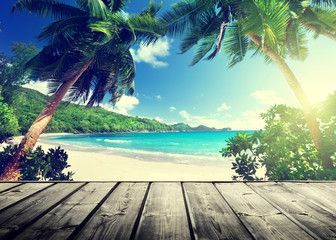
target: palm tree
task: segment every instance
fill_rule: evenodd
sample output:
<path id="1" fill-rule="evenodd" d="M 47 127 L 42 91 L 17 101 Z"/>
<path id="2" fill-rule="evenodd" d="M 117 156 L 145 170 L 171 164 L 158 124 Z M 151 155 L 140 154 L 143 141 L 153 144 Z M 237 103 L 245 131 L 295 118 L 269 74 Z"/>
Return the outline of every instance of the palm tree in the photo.
<path id="1" fill-rule="evenodd" d="M 336 17 L 335 10 L 336 2 L 332 0 L 313 0 L 308 2 L 301 0 L 291 0 L 287 1 L 289 5 L 291 12 L 291 18 L 289 26 L 294 25 L 303 25 L 306 29 L 315 33 L 315 37 L 321 34 L 336 42 Z"/>
<path id="2" fill-rule="evenodd" d="M 68 92 L 68 98 L 75 100 L 83 99 L 89 106 L 101 102 L 108 91 L 111 95 L 111 101 L 114 105 L 125 92 L 132 95 L 134 90 L 135 65 L 130 52 L 130 47 L 135 44 L 149 44 L 154 42 L 165 33 L 165 27 L 159 23 L 155 16 L 161 7 L 151 2 L 148 8 L 137 15 L 126 18 L 122 16 L 121 11 L 126 1 L 96 0 L 76 0 L 77 7 L 70 6 L 62 3 L 50 0 L 41 0 L 37 1 L 21 0 L 14 5 L 13 11 L 27 10 L 41 16 L 51 16 L 57 19 L 47 27 L 37 38 L 48 40 L 49 44 L 39 54 L 29 61 L 28 66 L 33 69 L 32 78 L 48 81 L 51 92 L 54 93 L 52 97 L 23 138 L 16 153 L 2 174 L 0 180 L 19 180 L 19 161 L 26 151 L 33 148 L 44 129 L 47 125 L 60 102 Z"/>
<path id="3" fill-rule="evenodd" d="M 231 67 L 243 60 L 248 50 L 253 49 L 264 56 L 266 61 L 271 61 L 276 64 L 283 74 L 290 87 L 299 101 L 304 112 L 305 118 L 314 144 L 321 154 L 324 167 L 330 169 L 334 168 L 332 161 L 328 156 L 323 155 L 322 135 L 311 105 L 300 84 L 284 59 L 289 53 L 286 42 L 291 40 L 291 44 L 293 44 L 293 39 L 286 39 L 288 25 L 291 19 L 289 5 L 289 3 L 272 0 L 255 0 L 233 1 L 213 0 L 209 1 L 201 0 L 188 0 L 173 5 L 171 10 L 163 15 L 163 21 L 169 25 L 168 33 L 174 36 L 179 35 L 183 36 L 180 48 L 183 54 L 194 46 L 197 46 L 191 65 L 195 64 L 205 57 L 208 60 L 213 59 L 223 47 L 224 52 L 231 60 L 227 66 Z M 295 46 L 298 54 L 302 60 L 307 54 L 306 48 L 299 41 L 303 39 L 299 32 Z M 210 55 L 206 57 L 204 56 L 211 51 Z"/>

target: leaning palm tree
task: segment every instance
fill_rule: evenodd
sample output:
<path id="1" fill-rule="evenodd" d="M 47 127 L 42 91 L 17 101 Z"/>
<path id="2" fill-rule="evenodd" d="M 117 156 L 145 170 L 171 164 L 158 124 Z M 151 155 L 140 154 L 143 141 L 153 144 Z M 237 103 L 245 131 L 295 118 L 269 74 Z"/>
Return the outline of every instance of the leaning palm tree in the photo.
<path id="1" fill-rule="evenodd" d="M 267 0 L 246 0 L 242 1 L 218 0 L 187 0 L 173 5 L 171 10 L 164 14 L 163 21 L 169 25 L 168 33 L 174 36 L 179 35 L 183 36 L 180 49 L 182 53 L 186 52 L 193 47 L 197 46 L 191 65 L 198 63 L 204 57 L 208 60 L 213 59 L 223 47 L 224 52 L 231 60 L 228 65 L 231 67 L 243 60 L 248 50 L 253 49 L 264 56 L 267 61 L 271 61 L 276 64 L 283 74 L 287 82 L 297 98 L 303 109 L 308 128 L 312 137 L 314 144 L 321 154 L 324 167 L 330 169 L 334 168 L 332 161 L 329 157 L 323 155 L 322 135 L 311 105 L 299 82 L 292 71 L 287 64 L 284 59 L 288 53 L 286 46 L 287 27 L 291 18 L 290 13 L 289 4 L 283 1 Z M 305 47 L 300 43 L 296 45 L 302 60 L 307 53 Z M 302 35 L 296 39 L 302 41 Z M 207 53 L 211 52 L 209 56 L 205 57 Z"/>
<path id="2" fill-rule="evenodd" d="M 155 42 L 159 37 L 165 33 L 165 27 L 159 23 L 155 16 L 161 7 L 151 2 L 148 8 L 139 14 L 126 18 L 122 16 L 121 11 L 126 1 L 96 0 L 76 0 L 77 7 L 71 6 L 51 0 L 42 0 L 36 1 L 22 0 L 14 5 L 13 11 L 27 10 L 41 16 L 51 16 L 57 19 L 47 27 L 37 38 L 47 40 L 49 44 L 39 54 L 29 61 L 28 66 L 32 68 L 32 77 L 43 81 L 48 81 L 50 89 L 53 94 L 50 100 L 32 125 L 22 140 L 17 151 L 1 176 L 0 180 L 19 180 L 19 161 L 26 151 L 33 148 L 44 129 L 50 120 L 58 105 L 67 93 L 69 98 L 73 100 L 83 99 L 91 106 L 102 101 L 106 93 L 110 93 L 112 105 L 116 103 L 124 93 L 133 94 L 134 88 L 135 66 L 129 49 L 132 45 L 141 43 L 148 44 Z"/>

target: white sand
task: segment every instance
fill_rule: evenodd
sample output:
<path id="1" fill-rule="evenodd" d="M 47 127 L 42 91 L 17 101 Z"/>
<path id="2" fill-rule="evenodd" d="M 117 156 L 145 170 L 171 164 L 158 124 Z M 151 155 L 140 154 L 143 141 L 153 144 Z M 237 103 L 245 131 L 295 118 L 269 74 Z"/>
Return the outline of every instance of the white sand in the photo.
<path id="1" fill-rule="evenodd" d="M 72 166 L 65 170 L 75 172 L 73 177 L 75 181 L 160 181 L 230 181 L 234 171 L 227 167 L 200 166 L 174 163 L 164 162 L 155 162 L 138 160 L 132 157 L 128 157 L 111 154 L 75 150 L 65 144 L 60 146 L 68 153 L 68 164 Z M 36 146 L 41 145 L 46 152 L 49 148 L 53 148 L 61 144 L 54 144 L 46 143 L 41 140 L 37 142 Z M 13 143 L 18 143 L 22 137 L 15 137 Z M 51 134 L 42 134 L 45 136 Z"/>

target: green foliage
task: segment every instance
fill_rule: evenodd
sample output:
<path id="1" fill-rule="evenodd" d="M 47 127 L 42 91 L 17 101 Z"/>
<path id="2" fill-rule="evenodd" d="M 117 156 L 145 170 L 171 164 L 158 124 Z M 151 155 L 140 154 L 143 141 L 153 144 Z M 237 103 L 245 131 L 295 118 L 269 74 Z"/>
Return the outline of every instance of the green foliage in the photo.
<path id="1" fill-rule="evenodd" d="M 317 179 L 317 172 L 322 169 L 321 165 L 322 163 L 318 156 L 318 152 L 312 142 L 312 140 L 308 130 L 305 125 L 304 115 L 300 109 L 288 107 L 284 105 L 276 105 L 269 109 L 262 117 L 266 123 L 265 130 L 260 137 L 260 151 L 262 154 L 262 163 L 266 169 L 266 175 L 271 179 L 291 180 L 298 179 Z"/>
<path id="2" fill-rule="evenodd" d="M 127 1 L 123 0 L 113 1 L 91 0 L 76 0 L 73 6 L 57 1 L 43 1 L 19 0 L 13 7 L 12 12 L 25 10 L 40 17 L 53 17 L 55 21 L 46 26 L 37 37 L 47 43 L 40 53 L 30 60 L 27 64 L 32 70 L 31 78 L 35 80 L 48 81 L 50 93 L 55 93 L 67 78 L 71 78 L 85 66 L 88 67 L 80 75 L 67 94 L 71 101 L 83 100 L 91 107 L 103 101 L 105 94 L 110 93 L 112 106 L 116 104 L 123 94 L 133 95 L 134 91 L 135 65 L 129 48 L 135 44 L 152 44 L 165 34 L 167 26 L 160 21 L 155 16 L 160 7 L 151 2 L 148 9 L 139 14 L 130 15 L 127 19 L 122 16 L 121 12 Z"/>
<path id="3" fill-rule="evenodd" d="M 239 175 L 233 176 L 233 180 L 262 180 L 256 176 L 256 172 L 260 165 L 258 162 L 257 158 L 259 158 L 258 154 L 253 146 L 258 143 L 258 136 L 261 132 L 256 132 L 252 135 L 248 135 L 245 131 L 241 133 L 237 133 L 236 137 L 232 137 L 227 141 L 227 147 L 222 149 L 220 152 L 223 157 L 235 157 L 235 161 L 232 168 Z"/>
<path id="4" fill-rule="evenodd" d="M 133 117 L 123 115 L 108 111 L 100 107 L 96 107 L 88 108 L 84 106 L 63 102 L 59 106 L 51 120 L 44 131 L 46 133 L 60 133 L 64 132 L 69 133 L 106 133 L 119 132 L 156 131 L 170 131 L 174 130 L 172 127 L 157 121 L 143 118 Z M 21 134 L 25 134 L 28 129 L 48 101 L 48 97 L 34 90 L 24 88 L 20 87 L 16 87 L 13 91 L 12 95 L 5 100 L 16 110 L 14 112 L 17 117 L 19 124 Z"/>
<path id="5" fill-rule="evenodd" d="M 0 87 L 0 143 L 2 143 L 8 138 L 14 135 L 18 134 L 18 129 L 19 127 L 18 122 L 16 118 L 13 113 L 13 108 L 9 107 L 7 103 L 2 103 L 3 98 L 1 95 L 1 85 Z"/>
<path id="6" fill-rule="evenodd" d="M 42 181 L 50 180 L 72 180 L 73 173 L 71 172 L 63 173 L 64 169 L 65 169 L 71 166 L 67 164 L 68 155 L 64 150 L 59 147 L 54 149 L 50 148 L 46 154 L 45 153 L 39 145 L 34 151 L 29 151 L 25 156 L 21 157 L 20 162 L 20 180 L 44 180 Z M 17 149 L 17 146 L 12 146 L 8 145 L 0 154 L 0 172 L 2 173 L 9 162 L 13 156 Z"/>
<path id="7" fill-rule="evenodd" d="M 29 44 L 24 43 L 14 42 L 10 48 L 14 56 L 10 57 L 4 53 L 0 53 L 0 84 L 6 91 L 10 90 L 11 86 L 16 85 L 21 85 L 26 83 L 30 80 L 26 77 L 29 75 L 29 71 L 25 66 L 26 62 L 38 53 L 38 50 L 35 45 L 30 42 Z"/>
<path id="8" fill-rule="evenodd" d="M 238 175 L 233 177 L 234 179 L 253 180 L 257 180 L 255 173 L 260 164 L 265 169 L 265 177 L 272 180 L 327 180 L 336 179 L 336 170 L 323 169 L 321 158 L 313 143 L 310 135 L 305 123 L 305 120 L 301 109 L 290 107 L 283 105 L 275 105 L 266 112 L 260 115 L 266 124 L 264 131 L 257 131 L 252 135 L 240 133 L 233 137 L 227 140 L 227 147 L 221 151 L 222 155 L 226 157 L 235 156 L 235 163 L 233 163 L 233 167 Z M 335 165 L 336 149 L 336 117 L 336 108 L 330 109 L 333 106 L 336 93 L 329 96 L 328 100 L 321 104 L 318 112 L 322 120 L 326 122 L 321 125 L 324 143 L 328 146 L 325 154 L 333 159 Z"/>
<path id="9" fill-rule="evenodd" d="M 317 105 L 316 109 L 317 115 L 321 120 L 321 127 L 323 131 L 323 143 L 325 147 L 325 153 L 327 156 L 331 156 L 331 157 L 335 162 L 336 156 L 336 91 L 332 94 L 328 95 L 327 99 L 323 102 Z"/>
<path id="10" fill-rule="evenodd" d="M 0 173 L 2 173 L 5 169 L 8 164 L 14 155 L 17 149 L 17 148 L 16 144 L 15 146 L 8 145 L 10 146 L 4 147 L 2 152 L 0 152 Z"/>

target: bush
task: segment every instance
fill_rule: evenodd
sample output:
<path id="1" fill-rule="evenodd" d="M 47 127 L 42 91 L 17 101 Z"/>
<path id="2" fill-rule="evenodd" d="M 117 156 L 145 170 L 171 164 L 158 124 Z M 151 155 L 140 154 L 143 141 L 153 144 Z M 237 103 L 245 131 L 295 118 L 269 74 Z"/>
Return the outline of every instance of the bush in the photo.
<path id="1" fill-rule="evenodd" d="M 34 151 L 30 151 L 24 156 L 20 160 L 20 180 L 59 180 L 72 180 L 73 173 L 71 172 L 63 173 L 63 170 L 71 166 L 67 164 L 68 155 L 64 150 L 59 147 L 54 149 L 50 148 L 46 154 L 39 145 Z M 3 172 L 8 163 L 11 159 L 15 152 L 18 146 L 9 146 L 4 148 L 4 152 L 0 152 L 0 172 Z"/>
<path id="2" fill-rule="evenodd" d="M 235 136 L 227 140 L 227 147 L 221 151 L 223 157 L 235 156 L 235 161 L 232 168 L 239 175 L 233 176 L 233 180 L 259 180 L 255 173 L 261 165 L 266 171 L 265 178 L 272 180 L 332 180 L 336 179 L 336 170 L 324 169 L 322 163 L 320 156 L 324 154 L 330 157 L 335 161 L 336 151 L 336 139 L 335 114 L 324 120 L 326 123 L 321 125 L 324 141 L 327 145 L 326 152 L 319 154 L 314 145 L 308 130 L 306 126 L 304 117 L 301 109 L 290 107 L 283 105 L 275 105 L 265 113 L 260 115 L 266 124 L 264 131 L 257 131 L 250 135 L 243 133 L 239 133 Z"/>
<path id="3" fill-rule="evenodd" d="M 228 147 L 220 151 L 223 157 L 235 157 L 235 161 L 232 168 L 239 175 L 233 176 L 233 180 L 263 180 L 256 176 L 256 171 L 259 167 L 258 159 L 258 155 L 253 151 L 257 150 L 253 146 L 258 143 L 257 136 L 258 132 L 252 135 L 248 135 L 246 132 L 238 133 L 235 137 L 231 137 L 227 142 Z"/>

